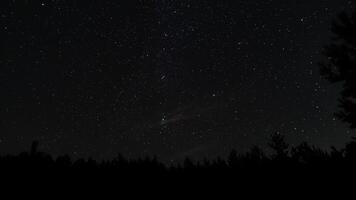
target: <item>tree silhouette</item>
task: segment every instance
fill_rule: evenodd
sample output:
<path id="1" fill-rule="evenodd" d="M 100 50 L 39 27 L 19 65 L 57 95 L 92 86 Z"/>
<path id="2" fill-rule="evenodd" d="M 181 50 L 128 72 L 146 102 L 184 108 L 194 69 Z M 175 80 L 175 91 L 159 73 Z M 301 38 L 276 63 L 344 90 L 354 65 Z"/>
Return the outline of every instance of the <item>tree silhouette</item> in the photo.
<path id="1" fill-rule="evenodd" d="M 283 159 L 287 158 L 288 154 L 288 150 L 289 146 L 285 141 L 285 136 L 279 133 L 275 133 L 271 135 L 270 142 L 267 144 L 275 151 L 275 155 L 276 159 Z"/>
<path id="2" fill-rule="evenodd" d="M 343 121 L 349 123 L 352 128 L 356 128 L 356 54 L 356 13 L 354 13 L 350 16 L 345 13 L 341 13 L 336 21 L 332 24 L 332 30 L 334 37 L 331 43 L 325 47 L 323 53 L 326 59 L 320 63 L 321 74 L 332 83 L 342 83 L 342 88 L 341 97 L 339 98 L 341 110 L 335 114 L 336 116 Z"/>
<path id="3" fill-rule="evenodd" d="M 356 138 L 354 137 L 353 137 L 351 142 L 347 143 L 345 147 L 344 152 L 346 160 L 351 160 L 356 161 Z"/>
<path id="4" fill-rule="evenodd" d="M 236 150 L 232 150 L 229 155 L 228 158 L 228 163 L 230 167 L 234 167 L 238 166 L 239 158 L 238 159 L 238 154 Z"/>
<path id="5" fill-rule="evenodd" d="M 31 155 L 35 155 L 38 151 L 39 142 L 37 141 L 33 141 L 31 145 Z"/>
<path id="6" fill-rule="evenodd" d="M 260 147 L 256 146 L 253 146 L 250 151 L 251 152 L 248 152 L 246 156 L 248 156 L 251 160 L 258 161 L 263 160 L 265 159 L 265 155 L 263 151 Z M 287 147 L 288 149 L 288 144 Z"/>

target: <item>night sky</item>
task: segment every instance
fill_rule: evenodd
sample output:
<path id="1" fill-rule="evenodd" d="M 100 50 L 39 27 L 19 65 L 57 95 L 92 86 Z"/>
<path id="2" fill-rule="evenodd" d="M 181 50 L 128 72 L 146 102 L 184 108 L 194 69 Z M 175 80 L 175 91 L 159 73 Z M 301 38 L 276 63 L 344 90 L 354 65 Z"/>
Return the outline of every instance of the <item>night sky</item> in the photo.
<path id="1" fill-rule="evenodd" d="M 132 1 L 54 0 L 50 1 L 26 0 L 0 1 L 0 153 L 16 153 L 28 149 L 33 140 L 40 140 L 41 149 L 54 155 L 67 153 L 75 157 L 111 158 L 119 152 L 132 158 L 147 155 L 156 155 L 163 160 L 178 160 L 186 156 L 197 158 L 224 155 L 233 148 L 243 152 L 255 144 L 264 147 L 270 134 L 277 132 L 285 134 L 291 145 L 306 141 L 324 148 L 334 145 L 338 147 L 348 141 L 352 135 L 346 124 L 340 122 L 332 116 L 337 109 L 339 90 L 337 85 L 331 85 L 320 76 L 318 62 L 322 60 L 321 50 L 331 39 L 330 25 L 340 11 L 351 11 L 355 2 L 344 0 L 226 0 L 217 1 L 197 0 L 148 0 Z"/>

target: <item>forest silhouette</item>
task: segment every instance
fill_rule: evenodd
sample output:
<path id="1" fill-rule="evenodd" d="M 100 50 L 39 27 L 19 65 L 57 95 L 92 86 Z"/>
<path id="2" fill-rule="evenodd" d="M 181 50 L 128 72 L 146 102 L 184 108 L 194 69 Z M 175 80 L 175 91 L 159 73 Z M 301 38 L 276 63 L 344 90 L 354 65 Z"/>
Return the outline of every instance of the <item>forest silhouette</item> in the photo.
<path id="1" fill-rule="evenodd" d="M 211 160 L 206 159 L 195 161 L 187 157 L 183 162 L 169 165 L 159 161 L 156 157 L 150 157 L 134 159 L 129 159 L 119 154 L 114 158 L 109 160 L 98 161 L 90 158 L 86 159 L 73 159 L 68 155 L 59 156 L 55 158 L 49 154 L 38 150 L 39 143 L 37 141 L 33 142 L 29 151 L 21 153 L 17 155 L 4 155 L 0 156 L 0 167 L 4 171 L 10 171 L 15 170 L 24 172 L 28 171 L 37 172 L 53 171 L 60 172 L 77 172 L 82 173 L 91 172 L 108 173 L 112 175 L 126 176 L 151 175 L 183 175 L 193 174 L 198 175 L 211 174 L 239 175 L 239 177 L 255 175 L 267 175 L 272 172 L 279 174 L 283 172 L 290 171 L 305 173 L 306 172 L 320 173 L 324 171 L 330 171 L 338 169 L 350 170 L 356 167 L 356 138 L 346 144 L 344 148 L 338 149 L 332 146 L 330 150 L 323 150 L 305 142 L 293 147 L 286 143 L 284 135 L 275 132 L 270 138 L 268 145 L 271 149 L 273 153 L 267 155 L 260 147 L 256 146 L 252 147 L 248 152 L 241 154 L 234 150 L 232 150 L 225 160 L 220 157 Z"/>

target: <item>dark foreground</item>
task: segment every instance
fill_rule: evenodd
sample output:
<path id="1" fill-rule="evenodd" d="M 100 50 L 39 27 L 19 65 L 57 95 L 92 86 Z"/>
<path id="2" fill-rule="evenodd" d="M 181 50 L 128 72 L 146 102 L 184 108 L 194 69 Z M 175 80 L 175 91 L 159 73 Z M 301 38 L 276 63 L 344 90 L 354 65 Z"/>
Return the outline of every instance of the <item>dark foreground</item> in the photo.
<path id="1" fill-rule="evenodd" d="M 33 142 L 32 149 L 28 152 L 24 152 L 18 155 L 6 155 L 0 157 L 1 178 L 3 182 L 8 181 L 15 183 L 14 187 L 20 184 L 26 186 L 37 186 L 36 181 L 47 187 L 53 184 L 78 188 L 95 188 L 102 187 L 107 189 L 113 187 L 117 189 L 121 188 L 145 188 L 154 191 L 166 188 L 172 189 L 187 188 L 194 190 L 213 188 L 236 188 L 280 188 L 299 189 L 300 187 L 312 189 L 323 185 L 333 188 L 348 183 L 347 186 L 353 186 L 356 175 L 356 141 L 352 141 L 339 151 L 334 148 L 327 152 L 304 143 L 296 147 L 290 148 L 284 141 L 282 136 L 274 135 L 269 145 L 276 153 L 267 157 L 257 146 L 253 148 L 248 153 L 239 155 L 233 150 L 226 160 L 218 158 L 212 161 L 206 160 L 194 162 L 187 158 L 182 164 L 167 166 L 160 162 L 155 158 L 149 158 L 133 160 L 126 159 L 120 155 L 111 160 L 99 162 L 89 159 L 72 160 L 69 156 L 61 156 L 54 158 L 48 154 L 37 151 L 37 143 Z"/>

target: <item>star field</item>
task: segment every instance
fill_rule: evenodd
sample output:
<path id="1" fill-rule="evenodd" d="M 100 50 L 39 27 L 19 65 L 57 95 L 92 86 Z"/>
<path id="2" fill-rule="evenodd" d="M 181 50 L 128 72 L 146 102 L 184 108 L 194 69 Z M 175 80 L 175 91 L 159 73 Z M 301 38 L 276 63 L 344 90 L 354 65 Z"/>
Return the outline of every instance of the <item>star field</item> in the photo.
<path id="1" fill-rule="evenodd" d="M 108 158 L 120 152 L 128 156 L 158 155 L 161 159 L 174 160 L 187 156 L 198 157 L 223 155 L 233 147 L 243 152 L 255 144 L 263 145 L 270 134 L 276 132 L 284 133 L 293 145 L 305 140 L 324 148 L 332 145 L 339 146 L 349 139 L 351 132 L 332 115 L 336 110 L 339 87 L 330 85 L 320 77 L 318 65 L 323 47 L 331 38 L 330 27 L 332 21 L 340 11 L 354 10 L 354 2 L 345 0 L 335 1 L 330 0 L 300 1 L 271 0 L 231 1 L 146 0 L 134 1 L 69 1 L 64 0 L 40 1 L 21 1 L 13 0 L 0 2 L 0 34 L 1 38 L 0 69 L 0 89 L 2 93 L 0 111 L 0 152 L 17 152 L 24 149 L 35 139 L 40 141 L 43 149 L 57 155 L 64 153 L 82 157 Z"/>

